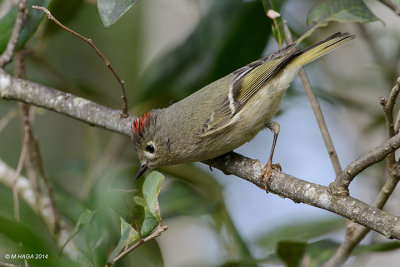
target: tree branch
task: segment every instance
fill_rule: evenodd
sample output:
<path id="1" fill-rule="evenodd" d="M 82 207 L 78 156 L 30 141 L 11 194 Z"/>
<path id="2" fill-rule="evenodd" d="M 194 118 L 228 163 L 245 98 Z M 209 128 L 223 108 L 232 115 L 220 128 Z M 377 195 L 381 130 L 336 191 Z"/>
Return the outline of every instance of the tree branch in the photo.
<path id="1" fill-rule="evenodd" d="M 369 232 L 370 229 L 354 223 L 350 223 L 352 224 L 347 226 L 345 240 L 338 248 L 335 253 L 323 267 L 331 267 L 342 266 L 348 258 L 353 250 Z M 397 168 L 391 174 L 380 191 L 374 203 L 374 206 L 380 209 L 382 209 L 391 195 L 397 185 L 399 181 L 400 175 L 399 168 L 399 164 L 396 164 Z"/>
<path id="2" fill-rule="evenodd" d="M 380 233 L 390 238 L 400 239 L 400 217 L 395 216 L 346 195 L 333 195 L 327 187 L 311 183 L 280 172 L 274 171 L 268 185 L 270 191 L 281 196 L 289 198 L 296 202 L 301 202 L 333 212 Z M 125 119 L 121 119 L 118 111 L 72 95 L 64 93 L 48 87 L 13 77 L 0 69 L 0 97 L 4 99 L 21 101 L 45 108 L 99 127 L 125 135 L 130 136 L 130 125 L 134 116 Z M 212 165 L 227 174 L 233 174 L 255 184 L 264 187 L 264 182 L 258 178 L 264 166 L 260 161 L 247 158 L 235 153 L 229 153 L 212 160 Z M 381 160 L 395 149 L 400 146 L 400 133 L 380 146 L 375 148 L 355 162 L 361 166 L 352 163 L 350 167 L 358 171 L 351 174 L 355 175 L 372 164 Z M 372 153 L 378 153 L 378 156 L 373 156 Z M 362 159 L 368 159 L 366 164 Z"/>
<path id="3" fill-rule="evenodd" d="M 115 258 L 112 262 L 107 264 L 106 267 L 110 267 L 115 265 L 116 262 L 120 260 L 138 247 L 147 242 L 159 236 L 169 228 L 166 226 L 159 226 L 152 234 L 143 239 L 141 239 L 130 247 L 125 250 Z"/>
<path id="4" fill-rule="evenodd" d="M 31 185 L 29 180 L 25 177 L 19 176 L 16 182 L 15 187 L 19 195 L 31 208 L 33 210 L 38 214 L 49 227 L 50 229 L 53 227 L 55 219 L 51 209 L 50 201 L 48 197 L 44 195 L 40 195 L 38 200 L 35 197 L 35 193 Z M 0 182 L 11 188 L 12 188 L 15 180 L 16 171 L 10 167 L 0 159 Z M 69 255 L 71 259 L 76 260 L 85 258 L 80 254 L 78 249 L 74 243 L 70 242 L 66 247 L 65 252 Z M 56 240 L 60 246 L 65 243 L 69 235 L 69 231 L 66 229 L 66 225 L 61 221 L 61 229 L 59 235 L 57 235 Z"/>
<path id="5" fill-rule="evenodd" d="M 15 23 L 9 41 L 5 50 L 1 56 L 0 57 L 0 68 L 2 68 L 11 61 L 11 60 L 13 56 L 19 39 L 20 34 L 23 28 L 25 20 L 25 14 L 26 8 L 25 8 L 27 0 L 22 0 L 20 4 L 18 6 L 18 10 Z"/>
<path id="6" fill-rule="evenodd" d="M 391 9 L 398 15 L 400 15 L 400 5 L 396 3 L 392 0 L 381 0 L 381 2 Z"/>
<path id="7" fill-rule="evenodd" d="M 120 111 L 109 108 L 79 97 L 28 81 L 19 79 L 7 74 L 4 70 L 0 69 L 0 97 L 7 100 L 16 100 L 48 109 L 82 121 L 90 125 L 104 128 L 108 130 L 130 136 L 130 125 L 134 117 L 130 116 L 126 118 L 120 118 Z"/>
<path id="8" fill-rule="evenodd" d="M 324 265 L 324 267 L 334 267 L 343 265 L 350 255 L 353 250 L 370 231 L 368 228 L 353 223 L 347 225 L 346 233 L 344 242 L 339 246 L 335 253 Z M 384 185 L 380 190 L 378 195 L 373 205 L 378 208 L 382 209 L 398 184 L 400 177 L 400 164 L 396 162 L 394 152 L 392 152 L 387 157 L 387 168 L 390 174 Z M 389 138 L 398 133 L 393 125 L 393 110 L 396 99 L 399 93 L 400 77 L 399 77 L 396 84 L 392 89 L 388 100 L 384 99 L 381 99 L 381 103 L 385 114 L 387 131 Z M 339 192 L 341 190 L 339 186 Z M 346 186 L 345 190 L 348 190 Z"/>
<path id="9" fill-rule="evenodd" d="M 337 177 L 342 170 L 335 148 L 328 129 L 318 100 L 313 90 L 309 79 L 305 71 L 302 67 L 299 72 L 299 75 L 310 102 L 313 111 L 319 127 L 327 150 L 332 164 Z M 285 35 L 285 40 L 288 46 L 294 42 L 286 21 L 283 21 L 283 27 Z M 302 42 L 299 39 L 296 43 Z"/>
<path id="10" fill-rule="evenodd" d="M 400 91 L 400 76 L 397 80 L 396 84 L 392 89 L 391 91 L 388 99 L 384 98 L 380 98 L 380 104 L 382 105 L 385 116 L 388 139 L 395 135 L 394 121 L 393 116 L 393 111 L 396 101 L 398 95 Z M 395 157 L 394 153 L 391 153 L 388 157 L 388 163 L 389 169 L 395 162 Z"/>
<path id="11" fill-rule="evenodd" d="M 126 118 L 128 117 L 128 106 L 126 94 L 125 89 L 125 83 L 119 76 L 109 61 L 101 52 L 95 45 L 91 39 L 87 38 L 76 32 L 70 29 L 57 20 L 51 13 L 49 10 L 44 7 L 34 5 L 32 8 L 37 9 L 42 11 L 46 14 L 48 18 L 54 22 L 60 27 L 66 31 L 76 36 L 82 40 L 88 43 L 95 51 L 104 62 L 109 69 L 112 73 L 121 87 L 121 91 L 122 109 L 121 117 Z"/>
<path id="12" fill-rule="evenodd" d="M 400 134 L 398 134 L 388 140 L 381 145 L 374 148 L 356 160 L 346 167 L 344 171 L 336 178 L 334 182 L 329 185 L 330 191 L 337 195 L 344 195 L 348 194 L 348 187 L 352 180 L 362 171 L 368 167 L 386 158 L 387 155 L 393 152 L 400 147 Z"/>

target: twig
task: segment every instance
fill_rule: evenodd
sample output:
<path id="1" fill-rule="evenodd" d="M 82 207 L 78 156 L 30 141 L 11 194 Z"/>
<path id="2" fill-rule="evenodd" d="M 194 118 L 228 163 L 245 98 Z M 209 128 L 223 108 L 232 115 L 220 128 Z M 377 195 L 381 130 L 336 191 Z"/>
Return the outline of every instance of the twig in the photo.
<path id="1" fill-rule="evenodd" d="M 400 147 L 400 134 L 398 134 L 386 141 L 381 145 L 372 149 L 372 150 L 368 152 L 347 166 L 343 172 L 336 178 L 334 182 L 329 185 L 330 190 L 333 194 L 338 195 L 348 195 L 348 187 L 352 180 L 362 171 L 368 167 L 386 158 L 387 155 L 393 152 Z"/>
<path id="2" fill-rule="evenodd" d="M 367 228 L 353 223 L 350 225 L 348 225 L 348 229 L 346 233 L 345 241 L 339 246 L 335 253 L 323 267 L 331 267 L 342 266 L 348 258 L 353 250 L 370 231 L 371 230 Z M 391 195 L 398 183 L 400 178 L 400 174 L 398 169 L 400 165 L 396 164 L 397 168 L 389 177 L 379 192 L 374 204 L 377 208 L 382 209 Z"/>
<path id="3" fill-rule="evenodd" d="M 18 113 L 16 108 L 12 109 L 10 109 L 8 113 L 0 119 L 0 134 L 2 131 L 7 125 Z"/>
<path id="4" fill-rule="evenodd" d="M 22 0 L 18 6 L 18 10 L 15 23 L 9 40 L 6 48 L 2 55 L 0 57 L 0 68 L 2 68 L 11 61 L 12 58 L 14 54 L 18 41 L 19 37 L 24 25 L 25 19 L 26 4 L 27 0 Z"/>
<path id="5" fill-rule="evenodd" d="M 32 183 L 34 189 L 35 187 L 35 197 L 37 201 L 41 192 L 33 161 L 33 136 L 31 128 L 31 110 L 30 105 L 24 103 L 20 103 L 20 107 L 19 107 L 24 127 L 24 132 L 28 137 L 27 144 L 28 151 L 27 149 L 27 154 L 25 158 L 25 166 L 30 180 Z M 16 69 L 15 76 L 19 78 L 24 78 L 26 70 L 25 65 L 25 59 L 26 53 L 25 49 L 23 49 L 17 53 L 16 62 Z"/>
<path id="6" fill-rule="evenodd" d="M 394 126 L 394 130 L 396 134 L 399 132 L 400 126 L 400 109 L 398 112 Z"/>
<path id="7" fill-rule="evenodd" d="M 353 223 L 353 224 L 347 226 L 345 240 L 338 248 L 335 253 L 323 267 L 330 267 L 341 266 L 348 258 L 353 250 L 369 232 L 369 229 Z M 375 207 L 382 209 L 391 195 L 399 181 L 400 175 L 400 166 L 398 162 L 396 164 L 394 152 L 387 155 L 388 162 L 387 167 L 390 173 L 389 177 L 380 191 L 374 203 Z M 397 84 L 391 90 L 388 101 L 382 97 L 380 101 L 386 118 L 386 126 L 389 139 L 399 131 L 395 131 L 393 124 L 393 110 L 397 96 L 399 93 L 400 76 L 397 80 Z M 339 187 L 339 191 L 343 189 Z"/>
<path id="8" fill-rule="evenodd" d="M 388 99 L 382 98 L 380 98 L 380 104 L 382 105 L 386 120 L 386 125 L 388 138 L 389 138 L 395 135 L 394 123 L 393 118 L 393 110 L 396 100 L 397 97 L 400 91 L 400 87 L 399 85 L 400 81 L 400 77 L 399 77 L 396 84 L 392 89 L 391 91 Z M 394 153 L 391 153 L 388 157 L 388 167 L 391 168 L 391 167 L 395 162 L 395 157 Z"/>
<path id="9" fill-rule="evenodd" d="M 35 159 L 37 164 L 38 169 L 42 177 L 47 189 L 50 201 L 51 208 L 54 215 L 53 233 L 57 236 L 61 228 L 60 225 L 60 215 L 55 203 L 52 186 L 51 185 L 44 168 L 37 139 L 34 137 L 30 123 L 29 114 L 29 105 L 22 103 L 21 106 L 21 112 L 23 120 L 24 126 L 25 138 L 24 142 L 25 154 L 28 147 L 32 148 L 32 155 Z M 15 73 L 16 77 L 21 78 L 25 76 L 25 71 L 24 52 L 23 50 L 17 54 L 16 67 L 16 71 Z M 18 176 L 21 175 L 17 171 Z"/>
<path id="10" fill-rule="evenodd" d="M 91 39 L 85 37 L 70 29 L 57 20 L 51 13 L 49 10 L 44 7 L 34 5 L 34 6 L 31 7 L 35 9 L 41 10 L 46 14 L 48 18 L 54 22 L 63 29 L 72 34 L 76 36 L 89 44 L 101 58 L 117 80 L 121 88 L 122 109 L 121 118 L 127 118 L 128 116 L 128 106 L 126 94 L 125 89 L 125 84 L 124 82 L 119 76 L 114 69 L 111 64 L 100 51 L 95 45 Z"/>
<path id="11" fill-rule="evenodd" d="M 60 230 L 60 221 L 61 219 L 60 214 L 55 203 L 52 185 L 51 184 L 48 178 L 46 171 L 45 171 L 41 155 L 40 150 L 37 139 L 32 135 L 31 136 L 33 143 L 34 153 L 38 168 L 41 175 L 45 184 L 49 197 L 52 211 L 54 214 L 54 224 L 53 233 L 57 236 Z"/>
<path id="12" fill-rule="evenodd" d="M 315 24 L 312 28 L 307 31 L 300 37 L 296 40 L 296 44 L 299 44 L 305 39 L 312 35 L 313 32 L 321 26 L 318 22 L 317 24 Z M 287 28 L 287 23 L 285 23 L 286 25 Z"/>
<path id="13" fill-rule="evenodd" d="M 32 136 L 33 134 L 31 128 L 31 114 L 33 114 L 33 110 L 30 105 L 23 103 L 21 103 L 21 110 L 24 127 L 24 132 L 28 134 L 29 138 L 28 147 L 28 151 L 27 155 L 25 159 L 25 168 L 27 172 L 27 175 L 32 184 L 33 189 L 34 187 L 35 197 L 37 201 L 39 198 L 39 196 L 42 192 L 41 188 L 40 187 L 37 172 L 35 169 L 35 162 L 34 164 L 35 153 L 33 147 L 34 146 Z"/>
<path id="14" fill-rule="evenodd" d="M 14 208 L 14 216 L 17 221 L 19 221 L 20 217 L 19 212 L 19 204 L 17 186 L 18 178 L 20 177 L 23 165 L 27 151 L 29 136 L 25 133 L 24 138 L 23 145 L 20 156 L 15 174 L 12 185 L 13 198 Z"/>
<path id="15" fill-rule="evenodd" d="M 13 181 L 12 186 L 13 197 L 14 209 L 14 216 L 17 221 L 21 220 L 20 219 L 19 210 L 19 203 L 17 187 L 18 178 L 20 177 L 23 165 L 27 152 L 29 144 L 29 134 L 25 131 L 24 136 L 23 146 L 22 148 L 19 160 Z M 25 68 L 23 52 L 19 52 L 18 54 L 17 52 L 17 58 L 15 66 L 15 76 L 21 78 L 25 77 Z M 21 108 L 20 108 L 22 112 L 22 105 L 26 105 L 22 103 L 20 104 Z"/>
<path id="16" fill-rule="evenodd" d="M 317 98 L 311 86 L 310 82 L 306 73 L 303 68 L 298 72 L 301 79 L 312 107 L 315 116 L 319 126 L 324 142 L 336 174 L 336 175 L 340 175 L 339 174 L 342 170 L 339 160 L 328 129 Z M 286 43 L 289 45 L 293 43 L 293 39 L 292 37 L 286 21 L 284 19 L 283 25 L 285 36 Z"/>
<path id="17" fill-rule="evenodd" d="M 328 210 L 385 235 L 400 239 L 400 218 L 370 206 L 349 196 L 338 196 L 330 194 L 328 187 L 307 182 L 286 174 L 275 171 L 268 183 L 268 187 L 273 193 L 287 197 L 297 202 L 305 203 Z M 118 110 L 114 110 L 75 96 L 61 92 L 51 88 L 31 82 L 15 78 L 0 69 L 0 97 L 4 99 L 11 99 L 24 102 L 43 107 L 85 122 L 93 126 L 101 127 L 128 136 L 130 135 L 130 127 L 133 117 L 118 120 Z M 212 160 L 212 165 L 227 174 L 234 174 L 256 185 L 265 186 L 258 178 L 264 166 L 261 162 L 241 156 L 235 153 L 231 153 Z M 400 135 L 396 135 L 374 150 L 384 149 L 384 145 L 391 144 L 400 147 Z M 390 150 L 382 153 L 390 154 Z M 376 162 L 380 159 L 375 157 Z"/>
<path id="18" fill-rule="evenodd" d="M 31 185 L 29 180 L 24 176 L 20 176 L 16 185 L 18 192 L 19 196 L 27 203 L 32 210 L 41 217 L 48 227 L 52 227 L 54 220 L 54 216 L 49 205 L 50 202 L 49 197 L 43 194 L 39 195 L 39 201 L 34 198 L 35 193 Z M 11 188 L 15 175 L 16 171 L 5 163 L 0 159 L 0 183 L 1 183 Z M 81 254 L 77 248 L 74 243 L 69 243 L 64 252 L 69 255 L 72 260 L 77 260 L 79 256 L 81 260 L 86 258 Z M 69 231 L 67 231 L 64 223 L 61 224 L 62 228 L 60 233 L 55 239 L 59 245 L 64 244 L 67 239 L 69 235 Z M 88 265 L 87 263 L 82 265 Z"/>
<path id="19" fill-rule="evenodd" d="M 399 131 L 400 125 L 400 110 L 399 110 L 397 115 L 396 120 L 394 124 L 394 131 L 396 135 Z M 400 87 L 400 76 L 397 80 L 397 86 Z"/>
<path id="20" fill-rule="evenodd" d="M 391 9 L 398 15 L 400 15 L 400 5 L 396 4 L 393 0 L 381 0 L 381 2 Z"/>
<path id="21" fill-rule="evenodd" d="M 116 257 L 114 259 L 111 263 L 109 263 L 106 265 L 107 267 L 116 265 L 114 264 L 132 251 L 143 244 L 159 236 L 169 228 L 166 226 L 159 226 L 152 234 L 147 237 L 143 239 L 141 239 L 136 243 L 124 251 Z"/>

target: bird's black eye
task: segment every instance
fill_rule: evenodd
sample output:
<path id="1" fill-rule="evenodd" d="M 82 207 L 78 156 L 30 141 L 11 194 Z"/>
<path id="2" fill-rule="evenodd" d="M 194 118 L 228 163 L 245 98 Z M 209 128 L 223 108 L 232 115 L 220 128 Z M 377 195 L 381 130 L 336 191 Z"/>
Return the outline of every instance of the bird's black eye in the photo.
<path id="1" fill-rule="evenodd" d="M 145 149 L 146 151 L 153 154 L 155 150 L 153 145 L 151 144 L 150 144 L 146 146 Z"/>

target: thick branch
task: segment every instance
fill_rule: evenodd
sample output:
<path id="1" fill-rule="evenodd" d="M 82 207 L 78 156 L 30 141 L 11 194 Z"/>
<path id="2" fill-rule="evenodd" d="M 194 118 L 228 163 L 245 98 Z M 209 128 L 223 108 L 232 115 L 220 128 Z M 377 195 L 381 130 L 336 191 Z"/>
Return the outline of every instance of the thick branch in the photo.
<path id="1" fill-rule="evenodd" d="M 55 218 L 51 210 L 50 200 L 47 196 L 43 195 L 39 196 L 39 199 L 34 198 L 35 194 L 29 180 L 23 176 L 19 176 L 16 182 L 15 187 L 17 191 L 19 196 L 42 218 L 47 225 L 51 228 L 53 227 Z M 16 171 L 10 167 L 0 159 L 0 183 L 4 184 L 12 189 L 15 179 Z M 65 252 L 73 259 L 78 261 L 78 257 L 83 258 L 80 254 L 74 243 L 70 242 L 65 250 Z M 60 246 L 65 243 L 69 235 L 66 225 L 62 221 L 60 233 L 57 236 L 57 242 Z"/>
<path id="2" fill-rule="evenodd" d="M 48 109 L 82 121 L 91 125 L 107 129 L 108 130 L 126 135 L 130 135 L 130 124 L 133 118 L 131 115 L 127 118 L 120 118 L 120 111 L 109 108 L 79 97 L 28 81 L 15 78 L 8 74 L 4 70 L 0 69 L 0 97 L 7 100 L 16 100 Z"/>
<path id="3" fill-rule="evenodd" d="M 388 213 L 349 196 L 337 196 L 330 193 L 329 188 L 324 186 L 315 184 L 299 179 L 287 174 L 279 172 L 275 170 L 268 183 L 269 191 L 278 195 L 292 199 L 295 203 L 304 203 L 330 211 L 367 227 L 384 235 L 389 238 L 400 239 L 400 217 L 394 216 Z M 257 160 L 248 158 L 232 152 L 212 160 L 212 166 L 221 170 L 226 174 L 233 174 L 251 182 L 259 186 L 264 187 L 264 182 L 258 179 L 264 165 Z"/>
<path id="4" fill-rule="evenodd" d="M 349 196 L 332 195 L 327 187 L 307 182 L 286 174 L 274 171 L 268 185 L 271 192 L 291 199 L 296 202 L 301 202 L 333 212 L 376 231 L 390 238 L 400 239 L 400 218 L 368 205 Z M 97 126 L 125 135 L 130 135 L 130 123 L 133 117 L 121 120 L 118 110 L 114 110 L 75 96 L 68 94 L 37 84 L 15 78 L 0 69 L 0 98 L 20 101 L 43 107 L 85 122 Z M 263 168 L 263 164 L 257 160 L 247 158 L 235 153 L 229 153 L 213 160 L 212 165 L 227 174 L 234 174 L 255 184 L 263 187 L 265 185 L 258 178 Z M 371 151 L 361 158 L 369 158 L 368 163 L 361 166 L 365 168 L 378 161 L 382 159 L 396 147 L 400 147 L 400 135 L 396 135 L 381 146 Z M 361 167 L 351 164 L 349 167 L 361 171 Z M 374 158 L 373 153 L 380 154 Z"/>

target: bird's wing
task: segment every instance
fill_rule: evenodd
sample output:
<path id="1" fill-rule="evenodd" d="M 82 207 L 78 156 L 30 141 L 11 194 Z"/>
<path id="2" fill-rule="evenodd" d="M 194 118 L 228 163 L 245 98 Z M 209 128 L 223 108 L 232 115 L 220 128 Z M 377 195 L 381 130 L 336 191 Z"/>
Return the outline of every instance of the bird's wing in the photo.
<path id="1" fill-rule="evenodd" d="M 227 94 L 223 101 L 219 104 L 211 114 L 210 118 L 205 121 L 202 132 L 203 136 L 209 135 L 219 131 L 228 126 L 234 117 L 248 101 L 255 94 L 268 83 L 275 74 L 295 55 L 298 50 L 294 43 L 293 44 L 275 52 L 273 54 L 251 63 L 232 73 L 233 77 L 233 81 L 229 90 L 223 89 L 227 91 Z M 221 90 L 221 88 L 217 88 L 216 90 Z"/>

